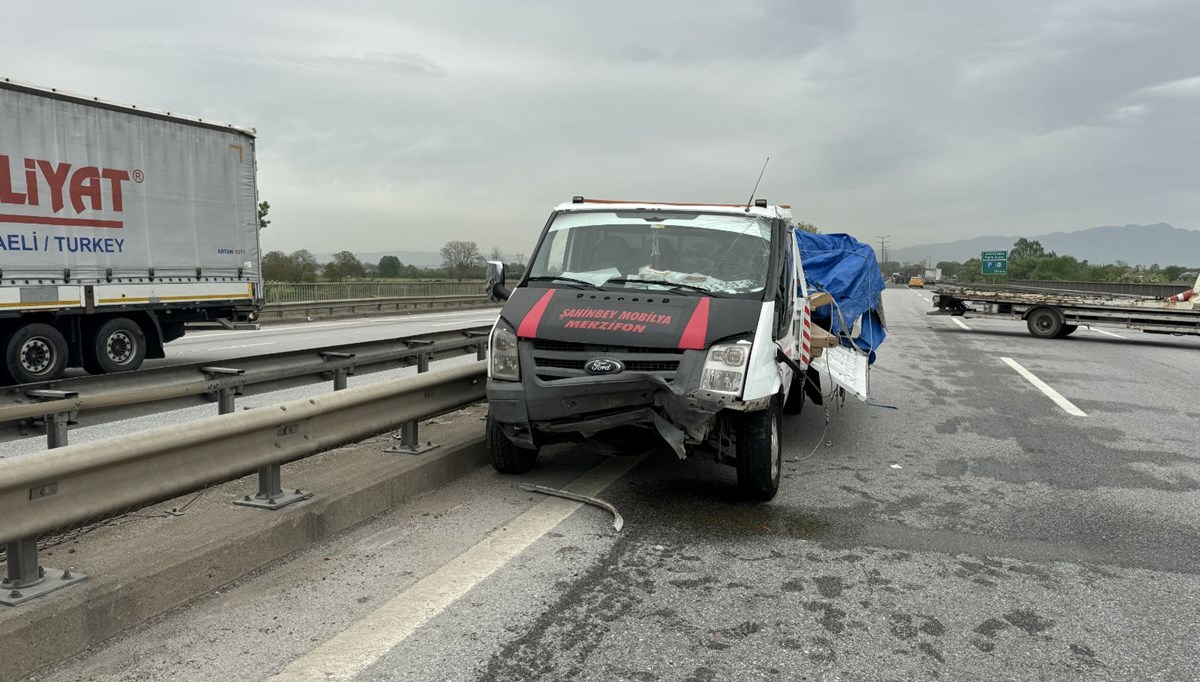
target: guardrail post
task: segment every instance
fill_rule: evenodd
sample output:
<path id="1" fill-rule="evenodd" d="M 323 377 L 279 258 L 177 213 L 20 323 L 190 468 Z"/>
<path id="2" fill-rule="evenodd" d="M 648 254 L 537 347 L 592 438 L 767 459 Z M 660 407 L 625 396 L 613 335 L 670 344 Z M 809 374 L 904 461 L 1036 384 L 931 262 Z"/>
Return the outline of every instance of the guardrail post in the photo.
<path id="1" fill-rule="evenodd" d="M 404 423 L 398 434 L 393 434 L 393 438 L 401 441 L 399 445 L 384 449 L 384 453 L 418 455 L 440 446 L 430 441 L 422 443 L 419 436 L 419 421 L 414 419 Z M 430 360 L 433 356 L 429 353 L 421 353 L 417 357 L 418 374 L 428 372 Z M 421 345 L 431 344 L 431 341 Z"/>
<path id="2" fill-rule="evenodd" d="M 285 493 L 281 487 L 281 465 L 276 463 L 260 467 L 258 471 L 258 491 L 254 497 L 247 495 L 241 500 L 234 501 L 237 505 L 274 510 L 301 500 L 310 498 L 312 493 L 297 489 L 293 492 Z M 220 386 L 217 390 L 219 415 L 234 413 L 236 408 L 235 401 L 237 386 Z M 210 381 L 218 376 L 238 376 L 245 373 L 245 369 L 239 369 L 208 366 L 200 369 Z"/>
<path id="3" fill-rule="evenodd" d="M 54 449 L 68 445 L 68 436 L 69 426 L 72 422 L 73 411 L 62 411 L 47 414 L 44 418 L 46 428 L 47 442 L 48 449 Z M 43 401 L 47 401 L 73 399 L 78 397 L 78 392 L 56 390 L 36 389 L 26 392 L 27 396 L 37 398 Z"/>
<path id="4" fill-rule="evenodd" d="M 471 330 L 473 331 L 465 331 L 464 335 L 470 338 L 478 338 L 480 340 L 476 347 L 477 360 L 487 360 L 487 339 L 490 334 L 490 331 L 481 332 Z"/>
<path id="5" fill-rule="evenodd" d="M 216 391 L 218 402 L 218 414 L 229 414 L 235 411 L 236 386 L 220 386 Z M 218 376 L 239 376 L 245 373 L 245 369 L 239 369 L 209 366 L 199 368 L 210 382 Z"/>
<path id="6" fill-rule="evenodd" d="M 276 510 L 293 503 L 311 498 L 314 493 L 297 488 L 293 491 L 284 492 L 282 488 L 281 466 L 278 462 L 258 468 L 258 491 L 253 497 L 246 495 L 240 500 L 235 500 L 234 505 L 253 507 L 261 509 Z"/>
<path id="7" fill-rule="evenodd" d="M 0 581 L 0 604 L 14 606 L 83 580 L 87 577 L 82 574 L 73 574 L 69 569 L 62 571 L 41 566 L 38 561 L 37 536 L 30 536 L 6 544 L 7 564 L 6 578 Z M 31 490 L 31 496 L 50 487 L 46 486 L 40 489 Z"/>
<path id="8" fill-rule="evenodd" d="M 353 367 L 341 367 L 333 370 L 334 391 L 344 390 L 348 385 L 348 376 L 353 375 Z M 324 360 L 343 359 L 349 359 L 354 358 L 356 354 L 343 352 L 321 352 L 320 355 Z"/>

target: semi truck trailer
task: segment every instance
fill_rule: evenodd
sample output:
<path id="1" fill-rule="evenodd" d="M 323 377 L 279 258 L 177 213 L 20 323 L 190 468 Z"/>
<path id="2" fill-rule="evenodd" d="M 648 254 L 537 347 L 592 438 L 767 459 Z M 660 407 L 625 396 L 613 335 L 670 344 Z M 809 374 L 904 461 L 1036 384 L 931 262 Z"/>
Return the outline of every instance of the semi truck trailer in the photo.
<path id="1" fill-rule="evenodd" d="M 136 370 L 146 358 L 164 358 L 164 344 L 184 335 L 187 323 L 212 320 L 229 326 L 253 322 L 261 302 L 254 130 L 78 96 L 0 78 L 0 383 L 15 384 L 58 379 L 68 367 L 81 367 L 94 374 Z"/>

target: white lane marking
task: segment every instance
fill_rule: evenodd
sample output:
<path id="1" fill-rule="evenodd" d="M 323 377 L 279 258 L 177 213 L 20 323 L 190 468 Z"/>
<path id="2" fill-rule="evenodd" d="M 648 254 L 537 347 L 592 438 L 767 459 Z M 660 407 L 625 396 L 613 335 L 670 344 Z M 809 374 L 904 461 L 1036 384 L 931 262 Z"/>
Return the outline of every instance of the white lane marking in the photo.
<path id="1" fill-rule="evenodd" d="M 971 327 L 970 327 L 957 317 L 951 317 L 950 319 L 956 324 L 964 330 L 971 331 Z"/>
<path id="2" fill-rule="evenodd" d="M 1126 338 L 1122 336 L 1111 332 L 1110 332 L 1092 327 L 1088 327 L 1088 330 L 1097 333 L 1105 335 L 1116 338 Z"/>
<path id="3" fill-rule="evenodd" d="M 1066 412 L 1074 416 L 1086 417 L 1087 415 L 1063 396 L 1011 358 L 1001 357 L 1000 359 L 1040 390 Z"/>
<path id="4" fill-rule="evenodd" d="M 266 342 L 217 347 L 211 348 L 201 348 L 178 351 L 172 355 L 177 355 L 190 354 L 204 352 L 214 352 L 219 351 L 240 349 L 270 345 L 275 345 L 276 342 Z"/>
<path id="5" fill-rule="evenodd" d="M 547 498 L 489 535 L 479 543 L 417 582 L 364 618 L 291 663 L 269 680 L 276 682 L 299 680 L 350 680 L 519 554 L 581 507 L 580 503 L 557 498 Z M 642 461 L 645 457 L 629 458 L 609 458 L 568 485 L 572 492 L 594 496 Z"/>

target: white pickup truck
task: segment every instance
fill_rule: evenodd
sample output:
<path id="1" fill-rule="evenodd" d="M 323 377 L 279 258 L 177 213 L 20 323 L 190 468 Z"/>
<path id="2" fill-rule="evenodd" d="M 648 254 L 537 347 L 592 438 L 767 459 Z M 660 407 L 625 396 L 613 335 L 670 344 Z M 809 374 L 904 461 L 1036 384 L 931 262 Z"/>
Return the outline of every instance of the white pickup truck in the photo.
<path id="1" fill-rule="evenodd" d="M 777 493 L 781 469 L 780 425 L 783 414 L 799 412 L 806 397 L 822 402 L 821 375 L 810 363 L 824 349 L 832 381 L 865 398 L 868 355 L 813 325 L 813 293 L 807 284 L 790 208 L 760 200 L 748 205 L 673 204 L 575 199 L 555 209 L 545 226 L 526 272 L 511 290 L 505 284 L 502 263 L 489 264 L 489 294 L 507 301 L 490 336 L 487 443 L 493 466 L 503 473 L 520 473 L 533 468 L 540 446 L 557 441 L 595 439 L 626 453 L 657 433 L 680 457 L 702 452 L 736 467 L 739 486 L 750 497 L 766 501 Z"/>

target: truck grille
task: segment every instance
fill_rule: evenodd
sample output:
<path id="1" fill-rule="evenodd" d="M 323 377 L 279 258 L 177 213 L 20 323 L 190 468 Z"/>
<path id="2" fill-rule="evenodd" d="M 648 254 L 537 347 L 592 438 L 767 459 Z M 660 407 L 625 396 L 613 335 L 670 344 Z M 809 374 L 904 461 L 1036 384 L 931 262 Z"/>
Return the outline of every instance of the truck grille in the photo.
<path id="1" fill-rule="evenodd" d="M 599 357 L 615 358 L 625 364 L 625 372 L 639 372 L 652 373 L 669 381 L 673 380 L 684 351 L 679 349 L 597 345 L 543 340 L 534 339 L 533 344 L 533 354 L 536 376 L 542 381 L 552 381 L 565 378 L 585 376 L 584 365 L 588 360 Z"/>

